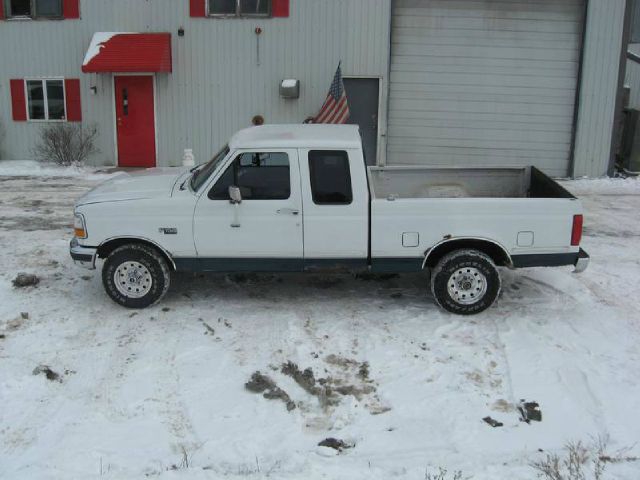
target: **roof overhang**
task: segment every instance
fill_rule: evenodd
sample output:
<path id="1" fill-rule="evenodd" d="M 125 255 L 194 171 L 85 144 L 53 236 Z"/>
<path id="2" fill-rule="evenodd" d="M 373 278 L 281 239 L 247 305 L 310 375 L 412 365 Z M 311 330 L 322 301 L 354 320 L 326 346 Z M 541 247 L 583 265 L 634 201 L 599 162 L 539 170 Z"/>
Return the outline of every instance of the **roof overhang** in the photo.
<path id="1" fill-rule="evenodd" d="M 115 32 L 95 32 L 84 59 L 82 69 L 83 73 L 130 72 L 172 72 L 171 45 L 171 33 L 137 33 Z"/>

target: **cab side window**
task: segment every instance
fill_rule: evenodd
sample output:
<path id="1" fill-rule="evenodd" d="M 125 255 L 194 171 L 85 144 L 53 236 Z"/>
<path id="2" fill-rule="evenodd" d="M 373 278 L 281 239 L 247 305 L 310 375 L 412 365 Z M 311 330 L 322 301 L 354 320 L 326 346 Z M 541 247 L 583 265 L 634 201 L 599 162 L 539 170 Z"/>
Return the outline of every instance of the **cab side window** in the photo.
<path id="1" fill-rule="evenodd" d="M 311 188 L 313 202 L 318 205 L 344 205 L 351 204 L 353 198 L 348 155 L 346 151 L 312 150 L 308 154 Z"/>
<path id="2" fill-rule="evenodd" d="M 269 200 L 288 199 L 290 195 L 290 172 L 289 159 L 287 153 L 275 152 L 264 153 L 254 152 L 246 152 L 239 155 L 228 167 L 209 192 L 208 197 L 213 200 L 229 200 L 229 186 L 236 186 L 240 188 L 243 200 Z"/>

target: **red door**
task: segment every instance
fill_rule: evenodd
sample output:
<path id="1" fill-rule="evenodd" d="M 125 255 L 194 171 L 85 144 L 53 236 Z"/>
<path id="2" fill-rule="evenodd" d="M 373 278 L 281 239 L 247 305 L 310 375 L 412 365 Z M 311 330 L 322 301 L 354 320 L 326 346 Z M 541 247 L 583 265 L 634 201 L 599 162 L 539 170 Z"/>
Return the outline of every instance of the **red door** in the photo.
<path id="1" fill-rule="evenodd" d="M 153 80 L 153 76 L 116 76 L 114 80 L 115 88 L 115 100 L 118 158 L 118 165 L 122 167 L 154 167 L 156 163 Z"/>

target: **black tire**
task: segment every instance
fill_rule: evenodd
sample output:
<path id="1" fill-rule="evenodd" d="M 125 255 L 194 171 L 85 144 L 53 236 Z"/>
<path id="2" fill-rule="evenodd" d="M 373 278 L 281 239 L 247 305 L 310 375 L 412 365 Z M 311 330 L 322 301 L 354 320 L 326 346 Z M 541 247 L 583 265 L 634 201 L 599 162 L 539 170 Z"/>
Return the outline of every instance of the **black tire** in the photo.
<path id="1" fill-rule="evenodd" d="M 102 270 L 102 279 L 105 290 L 111 299 L 117 303 L 127 308 L 146 308 L 158 302 L 168 291 L 170 284 L 170 270 L 164 257 L 154 248 L 140 244 L 128 244 L 117 248 L 107 257 Z M 139 277 L 127 278 L 127 269 L 132 267 L 136 274 L 142 272 Z M 123 280 L 120 285 L 116 285 L 115 275 Z M 134 292 L 138 287 L 138 293 Z M 127 283 L 137 281 L 137 283 Z"/>
<path id="2" fill-rule="evenodd" d="M 442 308 L 452 313 L 464 315 L 471 315 L 479 313 L 490 307 L 495 301 L 500 293 L 501 285 L 500 275 L 494 262 L 489 256 L 482 252 L 470 249 L 463 249 L 454 251 L 442 257 L 431 273 L 431 290 L 437 304 Z"/>

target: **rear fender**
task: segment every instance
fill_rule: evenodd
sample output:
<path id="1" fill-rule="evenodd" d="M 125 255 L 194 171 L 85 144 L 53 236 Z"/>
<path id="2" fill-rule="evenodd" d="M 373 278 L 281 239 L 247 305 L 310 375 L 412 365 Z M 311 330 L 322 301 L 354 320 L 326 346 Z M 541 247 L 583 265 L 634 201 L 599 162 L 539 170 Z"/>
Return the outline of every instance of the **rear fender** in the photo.
<path id="1" fill-rule="evenodd" d="M 498 242 L 486 238 L 478 237 L 454 237 L 442 240 L 429 249 L 426 254 L 422 264 L 422 269 L 432 266 L 444 255 L 452 251 L 465 248 L 470 249 L 475 249 L 483 252 L 490 256 L 496 265 L 513 267 L 511 256 L 506 248 Z"/>

